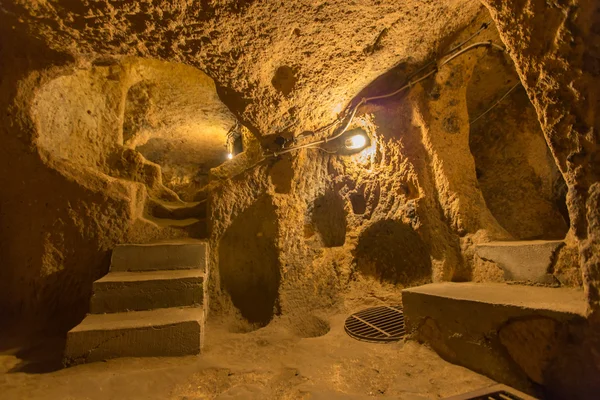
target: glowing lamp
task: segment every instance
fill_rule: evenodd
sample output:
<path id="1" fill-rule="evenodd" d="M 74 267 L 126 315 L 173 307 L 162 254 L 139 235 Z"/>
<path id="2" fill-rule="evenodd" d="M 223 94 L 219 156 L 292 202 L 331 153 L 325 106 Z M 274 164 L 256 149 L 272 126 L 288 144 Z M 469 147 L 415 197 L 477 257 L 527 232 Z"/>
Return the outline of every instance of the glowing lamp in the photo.
<path id="1" fill-rule="evenodd" d="M 228 153 L 227 158 L 231 160 L 233 158 L 233 154 L 232 153 Z"/>
<path id="2" fill-rule="evenodd" d="M 364 148 L 367 144 L 367 138 L 365 134 L 359 133 L 348 137 L 345 141 L 344 144 L 347 150 L 356 150 Z"/>

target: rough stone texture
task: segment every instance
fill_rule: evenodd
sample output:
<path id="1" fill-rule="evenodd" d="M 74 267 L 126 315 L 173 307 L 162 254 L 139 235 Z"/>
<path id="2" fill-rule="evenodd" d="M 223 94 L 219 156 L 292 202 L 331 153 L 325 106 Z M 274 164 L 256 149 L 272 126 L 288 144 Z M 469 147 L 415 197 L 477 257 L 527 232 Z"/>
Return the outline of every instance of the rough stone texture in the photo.
<path id="1" fill-rule="evenodd" d="M 500 225 L 516 239 L 564 239 L 568 229 L 568 215 L 565 202 L 566 186 L 546 143 L 534 109 L 521 85 L 512 62 L 496 53 L 481 59 L 474 69 L 467 88 L 467 103 L 470 120 L 469 146 L 474 157 L 477 179 L 487 206 Z M 474 120 L 508 92 L 515 84 L 519 85 L 483 118 Z"/>
<path id="2" fill-rule="evenodd" d="M 505 273 L 501 267 L 496 263 L 491 261 L 485 260 L 480 257 L 475 253 L 473 257 L 472 278 L 471 276 L 473 282 L 505 282 Z"/>
<path id="3" fill-rule="evenodd" d="M 277 150 L 274 133 L 285 139 L 330 123 L 351 101 L 401 88 L 410 74 L 472 34 L 491 16 L 475 1 L 270 1 L 81 2 L 12 0 L 3 4 L 0 19 L 2 74 L 0 105 L 3 110 L 1 132 L 0 175 L 0 243 L 3 261 L 0 279 L 0 306 L 13 317 L 42 316 L 63 331 L 83 316 L 93 281 L 108 271 L 107 251 L 119 243 L 142 243 L 161 238 L 211 235 L 208 278 L 212 312 L 241 315 L 240 331 L 263 326 L 278 315 L 315 325 L 304 334 L 322 331 L 314 310 L 336 307 L 347 290 L 357 285 L 376 293 L 378 287 L 404 287 L 449 280 L 497 280 L 499 272 L 490 265 L 480 268 L 475 245 L 496 240 L 561 238 L 570 219 L 571 229 L 565 248 L 578 248 L 585 267 L 583 279 L 592 307 L 597 302 L 599 209 L 597 141 L 597 31 L 593 2 L 586 0 L 568 5 L 542 1 L 485 1 L 498 28 L 490 27 L 475 39 L 503 41 L 511 56 L 482 47 L 456 59 L 402 95 L 361 107 L 351 128 L 361 127 L 371 134 L 371 146 L 356 155 L 331 155 L 336 144 L 265 159 L 263 152 Z M 211 100 L 216 93 L 243 124 L 244 153 L 211 170 L 208 187 L 202 189 L 208 168 L 218 164 L 216 139 L 200 144 L 190 139 L 190 132 L 201 126 L 220 141 L 234 120 L 218 102 L 196 104 L 197 86 Z M 473 125 L 468 123 L 516 82 L 517 73 L 533 106 L 553 159 L 548 158 L 531 105 L 519 87 L 502 105 Z M 578 266 L 571 253 L 562 252 L 552 268 L 562 285 L 577 285 Z M 192 202 L 207 198 L 209 232 L 200 230 L 205 223 Z M 564 191 L 554 160 L 568 187 L 568 219 L 560 199 Z M 188 149 L 206 145 L 211 149 L 202 155 Z M 536 367 L 525 365 L 522 369 L 538 379 Z M 174 206 L 187 209 L 173 221 Z M 198 122 L 204 109 L 209 127 Z M 570 359 L 559 367 L 568 370 Z"/>
<path id="4" fill-rule="evenodd" d="M 600 220 L 600 208 L 596 207 L 600 176 L 598 157 L 598 132 L 600 128 L 600 119 L 597 112 L 600 99 L 599 87 L 595 84 L 600 74 L 600 35 L 597 28 L 600 23 L 600 11 L 594 1 L 561 2 L 547 2 L 542 0 L 516 1 L 483 0 L 498 26 L 501 37 L 514 61 L 521 80 L 535 108 L 546 140 L 569 189 L 567 201 L 571 223 L 571 232 L 579 244 L 580 255 L 585 287 L 592 311 L 600 308 L 600 265 L 598 257 L 600 240 L 597 228 Z"/>
<path id="5" fill-rule="evenodd" d="M 577 246 L 570 245 L 565 245 L 559 249 L 551 269 L 551 272 L 562 286 L 567 286 L 582 287 L 582 275 L 580 270 L 577 266 L 579 265 L 579 252 Z"/>
<path id="6" fill-rule="evenodd" d="M 63 333 L 84 315 L 93 282 L 108 270 L 108 251 L 116 245 L 180 237 L 210 237 L 208 281 L 212 312 L 241 316 L 238 331 L 256 329 L 280 315 L 292 321 L 307 321 L 299 335 L 317 335 L 327 329 L 316 316 L 321 308 L 335 308 L 349 288 L 362 293 L 449 280 L 500 280 L 498 268 L 475 254 L 478 243 L 519 239 L 563 239 L 569 222 L 570 230 L 551 270 L 561 285 L 584 285 L 591 312 L 600 309 L 600 196 L 598 146 L 599 9 L 594 1 L 484 0 L 487 11 L 475 0 L 417 1 L 209 1 L 135 2 L 8 0 L 0 8 L 0 110 L 0 218 L 0 309 L 8 317 L 54 326 Z M 517 384 L 542 381 L 547 390 L 565 398 L 570 387 L 586 388 L 598 366 L 598 335 L 584 322 L 564 324 L 560 316 L 543 314 L 559 323 L 536 320 L 494 326 L 495 356 L 505 357 L 499 377 L 514 366 Z M 300 144 L 312 140 L 311 131 L 334 120 L 349 102 L 397 89 L 428 60 L 436 60 L 491 18 L 496 22 L 474 40 L 502 42 L 509 54 L 482 47 L 458 58 L 401 95 L 360 107 L 351 128 L 361 127 L 371 135 L 371 146 L 355 155 L 333 155 L 336 144 L 265 159 L 263 153 L 280 149 L 274 142 L 307 132 Z M 243 124 L 244 153 L 220 165 L 226 131 L 234 125 L 233 113 Z M 518 80 L 525 89 L 517 88 L 502 104 L 477 122 L 469 123 Z M 444 343 L 449 333 L 430 318 L 422 326 L 437 343 Z M 452 306 L 458 324 L 479 324 L 467 307 Z M 438 350 L 445 355 L 464 350 L 440 344 Z M 493 357 L 473 358 L 473 364 L 491 365 Z M 549 342 L 549 347 L 520 347 L 520 343 Z M 486 336 L 475 327 L 474 340 L 485 344 Z M 206 210 L 194 202 L 208 198 Z"/>
<path id="7" fill-rule="evenodd" d="M 597 356 L 588 351 L 597 344 L 594 329 L 585 318 L 587 305 L 582 289 L 531 287 L 490 283 L 438 283 L 403 290 L 403 303 L 407 330 L 413 339 L 428 343 L 444 358 L 486 375 L 499 382 L 505 383 L 532 394 L 553 398 L 591 399 L 598 389 L 598 381 L 595 377 L 599 371 Z M 568 341 L 569 334 L 574 339 Z"/>
<path id="8" fill-rule="evenodd" d="M 264 2 L 250 1 L 236 2 L 221 0 L 199 3 L 181 0 L 168 3 L 152 2 L 140 4 L 110 4 L 87 1 L 78 6 L 63 0 L 52 4 L 15 0 L 5 6 L 8 12 L 17 14 L 29 29 L 46 40 L 52 47 L 72 54 L 81 61 L 103 55 L 124 54 L 181 61 L 199 67 L 217 81 L 228 105 L 263 134 L 275 133 L 294 122 L 297 132 L 316 127 L 334 117 L 336 105 L 346 103 L 367 84 L 404 59 L 423 60 L 438 43 L 470 20 L 480 7 L 476 1 L 460 0 L 397 3 L 393 1 L 379 2 L 363 0 L 350 4 L 344 1 L 318 3 L 302 0 L 282 3 L 273 1 Z M 424 23 L 428 24 L 427 32 L 422 29 Z"/>
<path id="9" fill-rule="evenodd" d="M 108 267 L 107 251 L 117 244 L 203 234 L 190 220 L 175 230 L 148 215 L 153 199 L 178 202 L 174 188 L 185 201 L 197 197 L 193 190 L 204 182 L 205 175 L 190 175 L 189 165 L 200 165 L 196 154 L 181 154 L 181 147 L 163 145 L 165 136 L 186 141 L 185 132 L 198 125 L 199 111 L 208 109 L 190 100 L 198 98 L 197 83 L 212 91 L 199 71 L 181 64 L 199 67 L 214 79 L 221 98 L 248 126 L 255 136 L 266 136 L 291 125 L 296 133 L 328 123 L 352 97 L 372 80 L 400 62 L 421 63 L 446 41 L 449 36 L 469 23 L 481 7 L 469 0 L 404 4 L 363 1 L 350 5 L 345 2 L 315 4 L 311 2 L 232 2 L 115 4 L 91 2 L 78 5 L 67 1 L 48 3 L 15 0 L 3 3 L 1 14 L 2 38 L 2 108 L 8 110 L 2 117 L 2 171 L 20 171 L 2 175 L 2 282 L 2 311 L 15 318 L 40 316 L 64 328 L 83 316 L 93 281 L 103 275 Z M 312 202 L 316 195 L 301 190 L 274 203 Z M 331 253 L 318 262 L 328 285 L 339 279 L 330 267 Z M 232 198 L 242 210 L 259 195 L 263 182 L 252 188 L 252 196 L 244 203 L 236 193 Z M 221 130 L 229 117 L 208 107 L 211 121 Z M 314 164 L 313 154 L 302 162 L 293 161 L 297 181 L 307 165 Z M 300 261 L 307 249 L 289 255 L 294 264 L 308 264 Z M 63 324 L 50 315 L 72 309 Z M 278 191 L 294 193 L 291 182 L 283 180 Z M 257 181 L 263 181 L 264 168 L 253 171 Z M 308 288 L 313 286 L 311 278 L 298 271 Z M 309 180 L 305 183 L 321 194 L 326 192 Z M 320 158 L 318 170 L 323 178 L 325 158 Z M 157 139 L 132 150 L 153 134 Z M 352 257 L 344 256 L 343 269 L 347 270 Z M 428 34 L 421 28 L 425 21 L 431 29 Z M 305 218 L 302 205 L 295 216 Z M 177 169 L 172 166 L 177 157 L 182 162 Z M 220 221 L 224 231 L 231 219 Z M 165 167 L 147 160 L 140 152 Z M 295 226 L 287 237 L 295 237 Z M 62 283 L 67 278 L 69 289 Z"/>
<path id="10" fill-rule="evenodd" d="M 203 288 L 204 274 L 200 269 L 192 270 L 157 271 L 151 272 L 111 272 L 93 283 L 93 293 L 90 303 L 90 312 L 94 314 L 149 310 L 159 308 L 194 306 L 202 305 L 204 295 Z"/>
<path id="11" fill-rule="evenodd" d="M 537 283 L 554 283 L 554 279 L 550 272 L 558 250 L 564 243 L 561 241 L 516 241 L 512 242 L 492 242 L 476 245 L 476 254 L 481 260 L 496 263 L 500 269 L 504 270 L 504 280 L 509 281 L 521 281 Z"/>
<path id="12" fill-rule="evenodd" d="M 65 351 L 65 365 L 71 365 L 86 362 L 93 362 L 118 357 L 175 356 L 200 354 L 203 323 L 203 309 L 198 307 L 191 308 L 167 308 L 147 311 L 107 314 L 91 314 L 86 317 L 81 324 L 70 330 L 67 336 L 67 345 Z"/>
<path id="13" fill-rule="evenodd" d="M 131 73 L 135 77 L 132 81 L 126 95 L 123 119 L 123 142 L 126 147 L 136 149 L 148 160 L 161 166 L 163 184 L 178 193 L 183 200 L 193 200 L 197 191 L 207 184 L 209 169 L 221 164 L 226 158 L 226 133 L 234 123 L 233 116 L 218 97 L 214 89 L 214 83 L 207 75 L 192 67 L 182 64 L 149 60 L 140 63 Z"/>
<path id="14" fill-rule="evenodd" d="M 183 221 L 154 218 L 146 208 L 149 197 L 182 205 L 175 193 L 163 184 L 160 165 L 147 161 L 138 151 L 122 147 L 122 115 L 128 85 L 140 80 L 139 74 L 152 78 L 158 67 L 171 69 L 169 63 L 129 59 L 118 62 L 107 60 L 78 69 L 69 56 L 51 50 L 19 29 L 12 30 L 14 20 L 3 11 L 2 38 L 12 38 L 2 42 L 2 76 L 1 101 L 7 111 L 2 117 L 2 172 L 1 241 L 3 264 L 0 274 L 2 316 L 36 326 L 51 326 L 64 331 L 76 323 L 85 315 L 93 281 L 108 272 L 109 252 L 117 243 L 143 243 L 161 239 L 206 235 L 198 219 Z M 213 86 L 204 86 L 212 91 L 213 101 L 216 97 L 214 85 L 205 75 L 193 68 L 184 66 Z"/>
<path id="15" fill-rule="evenodd" d="M 500 343 L 506 348 L 510 356 L 522 369 L 529 378 L 536 383 L 540 384 L 544 384 L 544 373 L 548 368 L 552 359 L 557 357 L 560 344 L 567 338 L 560 337 L 560 325 L 555 319 L 538 317 L 525 320 L 517 320 L 511 321 L 501 328 L 499 332 Z"/>

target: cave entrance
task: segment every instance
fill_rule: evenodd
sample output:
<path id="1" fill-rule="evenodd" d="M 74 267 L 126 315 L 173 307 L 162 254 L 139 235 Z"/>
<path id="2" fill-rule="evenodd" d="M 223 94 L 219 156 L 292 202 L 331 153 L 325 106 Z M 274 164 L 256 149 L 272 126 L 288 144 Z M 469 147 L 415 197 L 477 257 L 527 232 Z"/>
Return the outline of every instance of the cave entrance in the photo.
<path id="1" fill-rule="evenodd" d="M 485 57 L 476 66 L 467 89 L 468 111 L 472 121 L 470 128 L 469 143 L 475 162 L 478 182 L 487 206 L 498 222 L 516 239 L 563 239 L 568 231 L 569 220 L 566 204 L 566 184 L 547 145 L 534 108 L 522 86 L 518 85 L 496 106 L 478 120 L 473 121 L 518 83 L 518 77 L 512 65 L 503 58 Z"/>
<path id="2" fill-rule="evenodd" d="M 230 129 L 235 125 L 235 118 L 219 98 L 215 85 L 211 78 L 196 68 L 182 64 L 143 59 L 136 59 L 131 65 L 124 109 L 123 126 L 123 144 L 140 152 L 146 159 L 161 166 L 163 184 L 177 193 L 183 200 L 190 201 L 197 200 L 196 195 L 208 182 L 209 170 L 227 161 L 229 152 L 228 145 Z"/>
<path id="3" fill-rule="evenodd" d="M 219 244 L 219 268 L 222 288 L 230 297 L 233 304 L 247 321 L 257 327 L 266 326 L 275 315 L 278 302 L 279 287 L 281 278 L 280 274 L 279 251 L 276 244 L 278 231 L 277 218 L 274 204 L 268 196 L 264 196 L 239 215 L 225 232 Z"/>

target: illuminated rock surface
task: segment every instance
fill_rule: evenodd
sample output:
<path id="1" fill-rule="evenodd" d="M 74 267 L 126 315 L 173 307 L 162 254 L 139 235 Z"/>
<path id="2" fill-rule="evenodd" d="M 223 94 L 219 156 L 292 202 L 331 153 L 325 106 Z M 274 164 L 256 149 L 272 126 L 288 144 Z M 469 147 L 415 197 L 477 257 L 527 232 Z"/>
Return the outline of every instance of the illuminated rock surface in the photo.
<path id="1" fill-rule="evenodd" d="M 0 318 L 20 332 L 44 330 L 63 334 L 85 318 L 94 282 L 108 273 L 111 250 L 120 244 L 203 238 L 211 245 L 204 285 L 209 313 L 235 336 L 241 332 L 258 337 L 262 327 L 284 326 L 300 337 L 316 337 L 329 330 L 326 316 L 339 315 L 371 302 L 401 302 L 401 288 L 448 281 L 499 282 L 520 281 L 493 262 L 476 254 L 478 245 L 490 242 L 546 240 L 565 242 L 550 258 L 546 277 L 537 284 L 583 288 L 589 325 L 596 327 L 600 300 L 600 179 L 598 151 L 598 76 L 600 72 L 600 17 L 593 1 L 556 2 L 482 0 L 408 1 L 143 1 L 138 2 L 10 0 L 0 6 L 0 246 Z M 311 133 L 343 115 L 347 105 L 401 88 L 426 62 L 444 60 L 451 49 L 470 38 L 469 44 L 492 41 L 506 52 L 485 44 L 460 55 L 399 95 L 361 105 L 350 127 L 366 130 L 372 140 L 366 149 L 351 155 L 335 154 L 336 142 L 272 157 L 281 143 L 295 136 L 301 144 L 326 137 L 333 130 Z M 240 134 L 244 150 L 228 161 L 230 133 Z M 514 324 L 501 335 L 506 342 L 518 337 L 522 325 Z M 595 329 L 585 330 L 585 347 L 595 347 L 599 341 Z M 544 385 L 539 366 L 524 365 L 537 384 Z M 429 395 L 449 392 L 428 390 L 415 392 Z M 371 395 L 354 387 L 346 393 Z M 258 383 L 247 381 L 249 394 Z M 508 344 L 509 353 L 522 351 Z"/>

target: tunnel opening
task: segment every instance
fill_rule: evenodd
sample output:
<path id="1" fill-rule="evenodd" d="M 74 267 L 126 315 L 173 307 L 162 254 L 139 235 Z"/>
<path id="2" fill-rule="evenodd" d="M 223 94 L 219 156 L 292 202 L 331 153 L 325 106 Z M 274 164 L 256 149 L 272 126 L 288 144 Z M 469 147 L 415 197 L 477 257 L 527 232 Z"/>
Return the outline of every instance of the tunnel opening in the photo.
<path id="1" fill-rule="evenodd" d="M 236 154 L 242 151 L 241 140 L 230 140 L 230 132 L 236 123 L 233 115 L 221 101 L 211 78 L 198 69 L 187 65 L 150 60 L 140 60 L 132 65 L 125 100 L 123 120 L 123 140 L 124 146 L 138 151 L 148 160 L 161 166 L 162 183 L 186 201 L 193 201 L 198 193 L 208 184 L 210 170 L 228 160 L 230 153 Z"/>
<path id="2" fill-rule="evenodd" d="M 345 242 L 347 225 L 346 218 L 345 203 L 341 196 L 336 192 L 332 190 L 328 190 L 314 201 L 311 212 L 311 222 L 319 236 L 324 247 L 336 247 L 343 246 Z"/>
<path id="3" fill-rule="evenodd" d="M 487 206 L 500 225 L 516 239 L 526 240 L 543 239 L 563 239 L 568 231 L 569 218 L 566 206 L 566 184 L 547 145 L 534 108 L 520 82 L 512 64 L 503 57 L 483 57 L 476 66 L 467 88 L 467 102 L 470 121 L 469 146 L 475 161 L 477 180 Z"/>
<path id="4" fill-rule="evenodd" d="M 247 321 L 259 327 L 266 326 L 277 312 L 278 294 L 281 277 L 280 272 L 279 251 L 276 245 L 278 229 L 277 217 L 274 204 L 268 196 L 263 196 L 238 216 L 225 232 L 219 244 L 218 254 L 219 258 L 219 268 L 222 288 L 230 297 L 233 304 Z"/>

